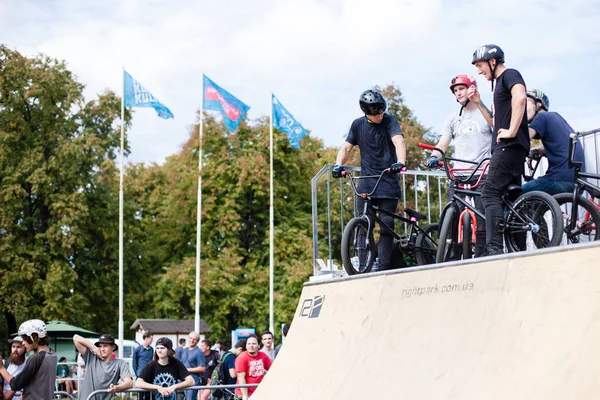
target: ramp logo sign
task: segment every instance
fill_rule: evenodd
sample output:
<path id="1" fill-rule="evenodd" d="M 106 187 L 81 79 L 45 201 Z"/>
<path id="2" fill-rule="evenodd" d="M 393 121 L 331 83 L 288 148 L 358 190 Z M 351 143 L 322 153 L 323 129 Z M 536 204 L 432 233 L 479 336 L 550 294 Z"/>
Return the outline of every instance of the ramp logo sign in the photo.
<path id="1" fill-rule="evenodd" d="M 318 318 L 324 301 L 324 296 L 316 296 L 311 299 L 306 299 L 304 300 L 300 309 L 299 315 L 303 317 L 314 318 Z"/>

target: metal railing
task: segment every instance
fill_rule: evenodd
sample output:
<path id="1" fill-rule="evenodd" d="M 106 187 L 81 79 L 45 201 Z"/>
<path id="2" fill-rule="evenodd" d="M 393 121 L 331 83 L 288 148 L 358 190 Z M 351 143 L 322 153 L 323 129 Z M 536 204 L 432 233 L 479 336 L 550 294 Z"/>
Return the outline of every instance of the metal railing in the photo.
<path id="1" fill-rule="evenodd" d="M 231 385 L 218 385 L 210 386 L 212 385 L 202 386 L 192 386 L 181 389 L 176 390 L 176 393 L 182 393 L 189 390 L 206 390 L 225 389 L 248 388 L 255 388 L 259 386 L 259 384 L 233 384 Z M 157 390 L 151 389 L 146 389 L 133 388 L 123 391 L 119 391 L 115 393 L 138 393 L 153 392 L 157 392 Z M 100 389 L 90 393 L 86 400 L 96 400 L 94 396 L 102 394 L 109 394 L 111 390 L 107 389 Z"/>
<path id="2" fill-rule="evenodd" d="M 55 399 L 62 398 L 68 398 L 72 400 L 76 400 L 76 397 L 69 393 L 64 391 L 55 391 L 54 394 L 53 398 Z"/>
<path id="3" fill-rule="evenodd" d="M 586 168 L 586 172 L 596 174 L 600 174 L 600 128 L 585 132 L 579 132 L 580 140 L 584 149 Z M 591 182 L 598 185 L 599 183 L 597 179 L 596 182 Z"/>

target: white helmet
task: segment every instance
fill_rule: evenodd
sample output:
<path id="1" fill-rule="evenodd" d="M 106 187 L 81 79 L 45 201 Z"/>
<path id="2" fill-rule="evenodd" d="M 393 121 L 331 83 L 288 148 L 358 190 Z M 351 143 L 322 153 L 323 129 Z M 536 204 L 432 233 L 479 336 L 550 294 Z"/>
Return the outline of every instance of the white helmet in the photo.
<path id="1" fill-rule="evenodd" d="M 23 322 L 18 329 L 18 335 L 25 335 L 31 337 L 33 333 L 37 333 L 39 338 L 43 338 L 47 336 L 47 332 L 46 325 L 42 320 L 37 319 L 34 319 Z"/>

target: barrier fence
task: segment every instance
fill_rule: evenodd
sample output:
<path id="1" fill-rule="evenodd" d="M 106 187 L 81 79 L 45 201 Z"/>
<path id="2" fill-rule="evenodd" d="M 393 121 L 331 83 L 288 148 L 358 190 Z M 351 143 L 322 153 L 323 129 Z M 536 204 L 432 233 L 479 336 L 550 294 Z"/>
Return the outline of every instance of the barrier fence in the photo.
<path id="1" fill-rule="evenodd" d="M 78 399 L 71 394 L 64 391 L 55 391 L 54 394 L 54 398 L 57 399 L 62 398 L 66 398 L 71 400 L 75 400 Z"/>
<path id="2" fill-rule="evenodd" d="M 312 223 L 313 249 L 313 276 L 328 275 L 338 273 L 343 274 L 340 256 L 340 243 L 343 230 L 346 224 L 350 219 L 358 214 L 353 191 L 346 179 L 333 179 L 330 172 L 334 165 L 327 164 L 311 179 Z M 409 207 L 427 215 L 429 223 L 438 222 L 443 207 L 446 202 L 447 196 L 448 180 L 444 171 L 409 170 L 399 174 L 402 193 L 400 201 L 402 209 Z M 586 171 L 600 175 L 600 129 L 595 129 L 590 131 L 578 133 L 585 153 Z M 544 175 L 547 169 L 547 163 L 545 158 L 536 171 L 535 177 Z M 360 173 L 360 168 L 350 166 L 344 168 L 355 173 Z M 406 223 L 399 231 L 406 233 Z"/>
<path id="3" fill-rule="evenodd" d="M 259 386 L 259 384 L 247 384 L 241 385 L 235 384 L 237 385 L 233 385 L 195 386 L 191 386 L 184 389 L 177 390 L 176 393 L 183 393 L 189 390 L 231 389 L 242 388 L 255 388 Z M 157 392 L 157 390 L 141 389 L 136 388 L 132 388 L 124 391 L 116 392 L 117 393 L 129 394 L 130 395 L 136 393 L 153 392 L 151 393 Z M 97 395 L 110 393 L 109 389 L 101 389 L 93 392 L 85 399 L 79 399 L 82 400 L 96 400 L 95 397 Z"/>

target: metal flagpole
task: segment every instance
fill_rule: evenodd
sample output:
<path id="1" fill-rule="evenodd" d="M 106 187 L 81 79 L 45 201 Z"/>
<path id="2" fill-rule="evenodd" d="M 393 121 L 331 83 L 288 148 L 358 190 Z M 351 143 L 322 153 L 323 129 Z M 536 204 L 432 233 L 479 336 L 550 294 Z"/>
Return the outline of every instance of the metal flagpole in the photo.
<path id="1" fill-rule="evenodd" d="M 273 188 L 273 93 L 271 93 L 270 106 L 270 232 L 269 245 L 270 243 L 269 252 L 269 330 L 274 333 L 274 211 Z"/>
<path id="2" fill-rule="evenodd" d="M 199 149 L 198 184 L 197 217 L 197 232 L 196 245 L 197 249 L 196 254 L 196 278 L 195 287 L 196 291 L 195 298 L 195 319 L 194 330 L 199 333 L 200 331 L 200 279 L 201 257 L 201 221 L 202 199 L 202 180 L 203 136 L 203 115 L 204 85 L 204 80 L 203 78 L 202 89 L 202 99 L 200 109 L 199 134 Z"/>
<path id="3" fill-rule="evenodd" d="M 123 304 L 123 249 L 123 232 L 124 196 L 123 191 L 124 169 L 124 104 L 125 88 L 124 75 L 125 71 L 123 65 L 122 78 L 122 93 L 121 116 L 121 127 L 120 150 L 120 179 L 119 202 L 119 311 L 118 334 L 118 355 L 121 360 L 123 357 L 124 321 L 123 316 L 124 309 Z"/>

